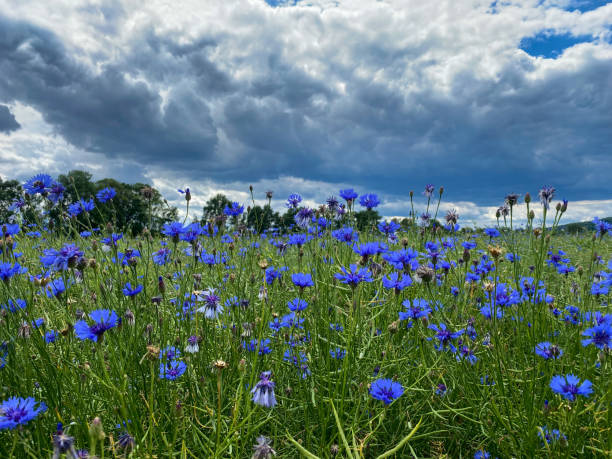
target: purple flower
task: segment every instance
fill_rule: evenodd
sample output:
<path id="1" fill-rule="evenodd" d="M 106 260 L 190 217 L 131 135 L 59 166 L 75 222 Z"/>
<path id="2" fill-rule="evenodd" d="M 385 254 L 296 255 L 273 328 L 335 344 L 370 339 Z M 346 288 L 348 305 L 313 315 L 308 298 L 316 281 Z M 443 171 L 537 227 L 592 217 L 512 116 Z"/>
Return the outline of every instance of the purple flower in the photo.
<path id="1" fill-rule="evenodd" d="M 234 217 L 238 217 L 240 215 L 244 212 L 244 206 L 242 206 L 237 202 L 233 202 L 232 201 L 231 206 L 225 206 L 224 210 L 224 214 L 230 216 Z"/>
<path id="2" fill-rule="evenodd" d="M 301 202 L 302 201 L 302 197 L 298 194 L 291 194 L 288 198 L 286 204 L 287 207 L 291 209 L 296 209 Z"/>
<path id="3" fill-rule="evenodd" d="M 260 374 L 260 380 L 251 391 L 252 395 L 252 400 L 254 403 L 267 408 L 272 408 L 277 404 L 274 392 L 275 383 L 270 380 L 271 376 L 271 371 L 265 371 Z"/>
<path id="4" fill-rule="evenodd" d="M 430 198 L 433 194 L 433 193 L 435 190 L 435 186 L 432 184 L 427 184 L 422 194 L 428 198 Z"/>
<path id="5" fill-rule="evenodd" d="M 549 209 L 549 205 L 553 198 L 554 197 L 555 189 L 554 187 L 546 186 L 540 190 L 538 195 L 540 199 L 540 201 L 543 207 L 548 210 Z"/>

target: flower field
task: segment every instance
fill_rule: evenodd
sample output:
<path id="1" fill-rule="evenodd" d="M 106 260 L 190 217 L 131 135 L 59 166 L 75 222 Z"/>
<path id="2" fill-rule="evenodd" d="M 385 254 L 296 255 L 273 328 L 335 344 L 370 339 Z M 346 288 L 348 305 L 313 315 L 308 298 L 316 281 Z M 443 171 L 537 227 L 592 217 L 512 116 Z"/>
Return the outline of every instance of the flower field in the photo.
<path id="1" fill-rule="evenodd" d="M 160 230 L 129 234 L 113 226 L 113 188 L 105 188 L 74 203 L 65 203 L 63 186 L 42 174 L 23 184 L 23 201 L 15 201 L 13 217 L 2 225 L 0 280 L 0 457 L 136 457 L 217 458 L 324 457 L 372 458 L 381 457 L 610 457 L 612 453 L 612 311 L 609 304 L 612 281 L 612 224 L 595 218 L 595 229 L 570 236 L 557 228 L 569 203 L 553 202 L 555 190 L 545 186 L 536 197 L 508 194 L 497 213 L 497 225 L 484 229 L 462 229 L 457 212 L 438 213 L 444 190 L 428 185 L 420 196 L 410 193 L 411 216 L 406 222 L 376 221 L 357 231 L 354 211 L 359 206 L 371 211 L 381 203 L 377 195 L 344 190 L 314 210 L 306 207 L 298 193 L 289 196 L 286 206 L 294 212 L 294 225 L 285 232 L 268 229 L 260 233 L 243 224 L 246 202 L 227 205 L 223 217 L 201 222 L 186 219 L 165 223 Z M 94 229 L 88 217 L 104 208 L 106 224 Z M 22 209 L 25 202 L 46 210 L 30 220 Z M 50 210 L 60 216 L 49 226 Z"/>

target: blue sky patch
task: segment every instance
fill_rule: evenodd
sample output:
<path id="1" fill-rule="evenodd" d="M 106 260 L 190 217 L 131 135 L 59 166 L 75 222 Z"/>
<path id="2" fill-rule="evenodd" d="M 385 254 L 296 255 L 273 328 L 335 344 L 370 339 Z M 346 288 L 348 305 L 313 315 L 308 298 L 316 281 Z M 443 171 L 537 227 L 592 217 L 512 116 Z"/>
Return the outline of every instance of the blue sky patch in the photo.
<path id="1" fill-rule="evenodd" d="M 582 13 L 596 9 L 609 3 L 608 1 L 604 0 L 573 0 L 570 4 L 565 10 L 572 11 L 577 10 Z"/>
<path id="2" fill-rule="evenodd" d="M 519 48 L 534 57 L 555 58 L 562 54 L 564 50 L 573 46 L 579 43 L 590 42 L 594 39 L 592 36 L 585 35 L 581 36 L 574 36 L 568 33 L 564 34 L 556 34 L 549 32 L 541 32 L 534 36 L 523 38 L 519 44 Z"/>
<path id="3" fill-rule="evenodd" d="M 300 1 L 298 0 L 264 0 L 267 4 L 273 7 L 292 6 L 293 6 Z"/>

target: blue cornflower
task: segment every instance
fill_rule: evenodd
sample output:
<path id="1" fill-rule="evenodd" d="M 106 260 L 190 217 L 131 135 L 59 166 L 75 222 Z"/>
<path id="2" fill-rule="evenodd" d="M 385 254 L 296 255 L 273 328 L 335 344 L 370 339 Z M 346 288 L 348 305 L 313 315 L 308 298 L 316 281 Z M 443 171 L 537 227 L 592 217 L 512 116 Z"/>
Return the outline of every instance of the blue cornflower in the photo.
<path id="1" fill-rule="evenodd" d="M 44 336 L 45 341 L 47 344 L 54 343 L 59 335 L 58 334 L 55 330 L 50 330 L 45 333 L 45 338 Z"/>
<path id="2" fill-rule="evenodd" d="M 18 224 L 14 224 L 6 223 L 1 225 L 1 230 L 4 237 L 8 236 L 12 236 L 17 234 L 20 232 L 20 228 Z"/>
<path id="3" fill-rule="evenodd" d="M 358 241 L 358 233 L 352 228 L 348 227 L 344 227 L 337 230 L 332 231 L 332 236 L 340 242 L 344 242 L 348 244 Z"/>
<path id="4" fill-rule="evenodd" d="M 370 389 L 370 393 L 373 398 L 383 401 L 387 405 L 393 401 L 398 398 L 404 393 L 404 389 L 400 383 L 385 378 L 381 378 L 376 380 L 371 384 Z"/>
<path id="5" fill-rule="evenodd" d="M 411 248 L 403 249 L 398 251 L 390 252 L 383 254 L 382 257 L 385 260 L 394 268 L 398 270 L 416 269 L 418 266 L 418 262 L 417 258 L 419 254 L 417 251 Z"/>
<path id="6" fill-rule="evenodd" d="M 59 278 L 55 279 L 49 283 L 46 287 L 46 294 L 48 298 L 56 297 L 61 294 L 65 292 L 66 288 L 63 278 L 59 277 Z M 70 286 L 70 279 L 69 284 Z"/>
<path id="7" fill-rule="evenodd" d="M 95 207 L 93 199 L 86 201 L 82 198 L 80 201 L 73 203 L 68 206 L 68 211 L 71 216 L 75 217 L 83 211 L 87 213 L 93 210 Z"/>
<path id="8" fill-rule="evenodd" d="M 460 346 L 456 354 L 456 359 L 457 361 L 466 360 L 472 365 L 473 365 L 477 362 L 477 358 L 473 353 L 473 352 L 469 347 L 464 345 L 465 346 Z"/>
<path id="9" fill-rule="evenodd" d="M 489 238 L 496 238 L 500 236 L 500 232 L 495 228 L 486 228 L 484 231 L 485 234 L 489 236 Z"/>
<path id="10" fill-rule="evenodd" d="M 343 283 L 348 284 L 354 288 L 361 282 L 373 282 L 370 272 L 365 268 L 358 268 L 356 264 L 351 264 L 348 271 L 344 266 L 341 267 L 342 273 L 337 273 L 333 276 L 339 280 Z"/>
<path id="11" fill-rule="evenodd" d="M 585 380 L 580 384 L 580 379 L 571 373 L 565 376 L 558 375 L 553 377 L 550 383 L 550 386 L 553 391 L 561 395 L 565 398 L 573 402 L 578 394 L 588 398 L 589 395 L 593 392 L 592 388 L 592 384 L 589 380 Z"/>
<path id="12" fill-rule="evenodd" d="M 458 287 L 454 286 L 452 286 L 450 290 L 451 294 L 456 297 L 457 297 L 460 291 Z"/>
<path id="13" fill-rule="evenodd" d="M 104 333 L 108 330 L 118 325 L 120 321 L 115 311 L 106 309 L 93 310 L 89 315 L 90 319 L 94 322 L 90 327 L 84 320 L 80 320 L 75 323 L 74 328 L 75 334 L 79 339 L 84 340 L 88 339 L 97 343 L 98 338 L 102 339 Z"/>
<path id="14" fill-rule="evenodd" d="M 181 351 L 177 348 L 174 346 L 166 346 L 164 349 L 160 350 L 159 357 L 160 360 L 165 360 L 169 361 L 177 359 L 181 355 Z"/>
<path id="15" fill-rule="evenodd" d="M 39 414 L 44 412 L 47 410 L 47 406 L 42 402 L 38 402 L 32 397 L 25 398 L 17 397 L 12 397 L 0 404 L 0 429 L 9 429 L 11 430 L 20 425 L 24 425 L 36 418 Z"/>
<path id="16" fill-rule="evenodd" d="M 181 222 L 173 222 L 169 223 L 165 223 L 163 227 L 161 233 L 172 238 L 177 243 L 181 235 L 187 231 L 187 227 L 186 229 Z"/>
<path id="17" fill-rule="evenodd" d="M 428 302 L 424 299 L 413 299 L 412 302 L 408 299 L 407 299 L 402 302 L 402 305 L 408 310 L 405 312 L 399 312 L 399 320 L 403 320 L 425 318 L 431 313 L 431 309 Z"/>
<path id="18" fill-rule="evenodd" d="M 200 222 L 194 222 L 184 228 L 184 232 L 180 234 L 180 240 L 193 244 L 198 238 L 200 236 L 206 233 L 205 229 L 201 227 Z M 230 240 L 231 243 L 231 237 Z M 228 235 L 223 235 L 226 236 Z"/>
<path id="19" fill-rule="evenodd" d="M 293 193 L 289 196 L 286 203 L 286 206 L 291 209 L 296 209 L 298 206 L 302 201 L 302 197 L 298 194 Z"/>
<path id="20" fill-rule="evenodd" d="M 26 181 L 23 185 L 24 191 L 28 194 L 44 194 L 48 192 L 51 187 L 54 183 L 52 177 L 47 174 L 37 174 Z"/>
<path id="21" fill-rule="evenodd" d="M 184 374 L 187 367 L 183 361 L 171 360 L 165 363 L 160 363 L 159 371 L 159 375 L 160 379 L 176 380 L 176 379 Z"/>
<path id="22" fill-rule="evenodd" d="M 476 451 L 476 452 L 474 455 L 474 459 L 489 459 L 491 458 L 491 454 L 488 452 L 481 449 L 481 450 Z"/>
<path id="23" fill-rule="evenodd" d="M 124 295 L 129 297 L 133 297 L 139 293 L 143 290 L 143 285 L 138 285 L 134 287 L 132 287 L 131 283 L 127 282 L 122 290 Z"/>
<path id="24" fill-rule="evenodd" d="M 487 319 L 492 319 L 493 315 L 493 306 L 489 304 L 486 305 L 480 308 L 480 313 Z M 503 310 L 499 307 L 495 307 L 495 315 L 497 319 L 501 319 L 502 318 L 504 314 Z"/>
<path id="25" fill-rule="evenodd" d="M 307 273 L 296 273 L 292 274 L 292 282 L 293 282 L 295 286 L 299 287 L 301 289 L 305 289 L 303 288 L 314 286 L 313 280 L 312 279 L 311 274 Z"/>
<path id="26" fill-rule="evenodd" d="M 233 202 L 232 201 L 231 206 L 226 205 L 224 209 L 224 214 L 230 216 L 234 217 L 238 217 L 240 215 L 244 212 L 244 206 L 242 206 L 237 202 Z"/>
<path id="27" fill-rule="evenodd" d="M 464 330 L 460 330 L 456 332 L 450 332 L 444 323 L 440 323 L 439 325 L 433 324 L 429 325 L 428 328 L 436 332 L 435 338 L 437 338 L 439 342 L 438 346 L 435 348 L 438 350 L 444 350 L 448 344 L 450 349 L 455 353 L 456 349 L 452 344 L 452 341 L 460 336 L 464 333 Z M 428 340 L 432 340 L 429 337 Z"/>
<path id="28" fill-rule="evenodd" d="M 596 236 L 601 238 L 606 234 L 612 235 L 612 224 L 605 221 L 606 220 L 601 220 L 597 217 L 595 217 L 592 222 L 595 226 L 596 232 Z"/>
<path id="29" fill-rule="evenodd" d="M 116 192 L 114 188 L 110 187 L 107 187 L 97 192 L 96 197 L 100 202 L 105 203 L 108 201 L 112 199 L 116 196 Z"/>
<path id="30" fill-rule="evenodd" d="M 0 279 L 5 282 L 9 282 L 12 277 L 16 275 L 21 274 L 27 271 L 27 268 L 23 268 L 16 262 L 12 264 L 8 262 L 2 262 L 0 265 Z"/>
<path id="31" fill-rule="evenodd" d="M 171 249 L 170 249 L 166 247 L 162 247 L 161 249 L 153 253 L 152 258 L 154 263 L 161 266 L 161 265 L 165 265 L 170 259 Z"/>
<path id="32" fill-rule="evenodd" d="M 294 312 L 299 312 L 307 308 L 308 304 L 307 302 L 301 299 L 297 298 L 295 298 L 287 303 L 289 309 Z"/>
<path id="33" fill-rule="evenodd" d="M 358 197 L 358 193 L 357 193 L 351 188 L 347 188 L 349 189 L 341 189 L 339 192 L 340 197 L 342 198 L 350 204 L 351 203 Z"/>
<path id="34" fill-rule="evenodd" d="M 383 234 L 388 235 L 393 234 L 400 229 L 400 225 L 392 220 L 390 221 L 385 221 L 387 220 L 379 222 L 378 226 L 379 232 L 380 230 Z"/>
<path id="35" fill-rule="evenodd" d="M 101 242 L 104 244 L 108 246 L 112 246 L 116 247 L 117 246 L 117 242 L 123 238 L 123 233 L 112 233 L 110 237 L 108 237 L 102 238 Z"/>
<path id="36" fill-rule="evenodd" d="M 367 208 L 367 210 L 370 210 L 376 207 L 380 204 L 380 201 L 377 195 L 373 193 L 369 193 L 361 196 L 360 197 L 359 201 L 361 206 Z"/>
<path id="37" fill-rule="evenodd" d="M 447 394 L 448 389 L 446 385 L 442 383 L 439 383 L 437 386 L 435 393 L 439 396 L 442 397 Z"/>
<path id="38" fill-rule="evenodd" d="M 296 233 L 298 234 L 293 234 L 289 236 L 289 238 L 287 242 L 288 245 L 296 245 L 299 247 L 301 247 L 312 239 L 312 236 L 300 233 Z"/>
<path id="39" fill-rule="evenodd" d="M 301 207 L 295 215 L 294 218 L 295 223 L 302 228 L 308 226 L 314 216 L 314 211 L 307 207 Z"/>
<path id="40" fill-rule="evenodd" d="M 275 383 L 271 379 L 271 371 L 265 371 L 260 374 L 260 380 L 251 391 L 252 395 L 252 400 L 254 403 L 267 408 L 272 408 L 277 404 L 274 392 Z"/>
<path id="41" fill-rule="evenodd" d="M 47 268 L 52 268 L 56 270 L 63 271 L 74 267 L 83 256 L 84 252 L 79 247 L 72 243 L 68 243 L 58 250 L 51 248 L 43 251 L 43 256 L 40 257 L 40 261 L 43 266 Z"/>
<path id="42" fill-rule="evenodd" d="M 282 273 L 280 271 L 276 270 L 274 266 L 271 266 L 265 269 L 265 281 L 267 285 L 272 285 L 276 279 L 280 279 L 282 277 Z"/>
<path id="43" fill-rule="evenodd" d="M 412 284 L 412 278 L 403 274 L 399 278 L 400 274 L 396 272 L 392 272 L 387 276 L 383 276 L 382 281 L 384 287 L 388 289 L 395 289 L 395 292 L 398 293 L 405 288 Z"/>
<path id="44" fill-rule="evenodd" d="M 57 202 L 62 200 L 64 195 L 63 194 L 65 190 L 64 186 L 60 183 L 56 182 L 54 182 L 48 191 L 48 195 L 47 196 L 49 200 L 53 203 L 57 203 Z"/>
<path id="45" fill-rule="evenodd" d="M 602 323 L 599 325 L 587 329 L 581 334 L 584 336 L 588 336 L 589 338 L 582 340 L 582 345 L 585 346 L 592 344 L 599 349 L 603 350 L 605 347 L 612 348 L 612 326 L 607 323 Z"/>
<path id="46" fill-rule="evenodd" d="M 558 359 L 563 355 L 563 351 L 556 345 L 554 345 L 549 342 L 542 342 L 537 344 L 535 348 L 535 353 L 540 356 L 547 360 L 550 359 Z"/>
<path id="47" fill-rule="evenodd" d="M 197 309 L 197 312 L 203 312 L 206 318 L 211 319 L 216 319 L 223 311 L 223 306 L 220 297 L 216 294 L 216 290 L 214 288 L 210 288 L 210 289 L 203 291 L 202 294 L 197 296 L 197 300 L 205 303 L 204 305 Z"/>
<path id="48" fill-rule="evenodd" d="M 353 247 L 353 251 L 358 254 L 362 257 L 364 261 L 367 261 L 370 257 L 387 251 L 387 247 L 385 244 L 378 242 L 367 242 L 359 245 L 355 244 Z"/>

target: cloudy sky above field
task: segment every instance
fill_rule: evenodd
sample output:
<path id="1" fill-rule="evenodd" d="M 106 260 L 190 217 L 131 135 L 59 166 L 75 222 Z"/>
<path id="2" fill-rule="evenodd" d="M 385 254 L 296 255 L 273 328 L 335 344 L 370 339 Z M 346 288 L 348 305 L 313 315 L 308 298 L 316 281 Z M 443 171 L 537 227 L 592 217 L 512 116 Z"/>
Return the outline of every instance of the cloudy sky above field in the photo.
<path id="1" fill-rule="evenodd" d="M 379 0 L 253 0 L 163 1 L 159 0 L 55 1 L 0 0 L 0 177 L 24 179 L 37 172 L 62 173 L 75 168 L 90 170 L 96 179 L 110 176 L 127 182 L 146 181 L 158 187 L 168 199 L 182 205 L 176 188 L 191 187 L 196 207 L 219 190 L 245 203 L 250 183 L 261 202 L 266 189 L 274 190 L 277 208 L 290 192 L 299 192 L 312 204 L 349 185 L 361 192 L 377 192 L 382 198 L 381 215 L 408 215 L 407 192 L 421 192 L 426 183 L 445 186 L 446 207 L 458 208 L 463 221 L 486 222 L 508 192 L 535 193 L 543 184 L 557 187 L 557 197 L 570 199 L 568 215 L 571 221 L 612 214 L 612 3 L 590 0 L 461 1 Z"/>

